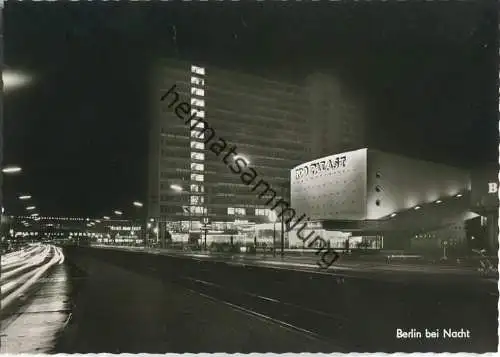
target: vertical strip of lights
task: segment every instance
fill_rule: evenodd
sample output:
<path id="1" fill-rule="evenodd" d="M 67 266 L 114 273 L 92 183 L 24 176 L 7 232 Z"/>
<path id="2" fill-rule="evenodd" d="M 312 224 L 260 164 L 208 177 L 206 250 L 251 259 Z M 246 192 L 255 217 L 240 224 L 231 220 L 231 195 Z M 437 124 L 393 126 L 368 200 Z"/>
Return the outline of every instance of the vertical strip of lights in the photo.
<path id="1" fill-rule="evenodd" d="M 199 217 L 207 214 L 207 210 L 205 206 L 204 168 L 205 154 L 204 129 L 203 125 L 198 125 L 191 130 L 190 135 L 190 195 L 189 199 L 190 225 L 190 229 L 192 229 L 192 216 L 194 215 Z M 191 67 L 191 88 L 190 93 L 191 115 L 196 115 L 190 126 L 193 127 L 198 120 L 205 118 L 205 68 L 193 65 Z"/>

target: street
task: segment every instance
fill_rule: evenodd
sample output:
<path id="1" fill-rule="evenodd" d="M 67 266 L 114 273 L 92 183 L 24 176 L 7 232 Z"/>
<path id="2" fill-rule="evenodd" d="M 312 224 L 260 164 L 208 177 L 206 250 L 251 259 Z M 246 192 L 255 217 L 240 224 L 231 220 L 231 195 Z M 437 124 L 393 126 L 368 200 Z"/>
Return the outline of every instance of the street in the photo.
<path id="1" fill-rule="evenodd" d="M 430 276 L 427 283 L 409 279 L 407 283 L 379 281 L 375 278 L 365 279 L 300 271 L 254 267 L 133 252 L 115 251 L 91 248 L 70 248 L 66 250 L 66 259 L 87 275 L 78 288 L 72 320 L 62 336 L 56 348 L 58 352 L 237 352 L 298 352 L 305 351 L 398 352 L 482 352 L 495 351 L 497 347 L 497 297 L 495 284 L 480 280 L 464 280 L 463 284 L 440 282 L 440 276 Z M 446 329 L 470 329 L 470 338 L 442 339 L 396 339 L 397 329 L 405 330 Z"/>

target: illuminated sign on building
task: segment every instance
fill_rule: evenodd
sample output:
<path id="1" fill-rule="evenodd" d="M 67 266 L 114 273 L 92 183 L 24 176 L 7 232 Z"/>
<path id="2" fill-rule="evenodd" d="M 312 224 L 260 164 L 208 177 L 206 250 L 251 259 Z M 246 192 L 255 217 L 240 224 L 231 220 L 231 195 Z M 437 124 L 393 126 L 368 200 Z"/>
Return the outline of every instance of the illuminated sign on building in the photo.
<path id="1" fill-rule="evenodd" d="M 299 216 L 305 214 L 312 220 L 335 219 L 363 219 L 366 215 L 366 205 L 367 149 L 361 149 L 316 159 L 302 164 L 291 170 L 290 177 L 291 195 L 291 205 Z"/>
<path id="2" fill-rule="evenodd" d="M 341 156 L 326 158 L 317 161 L 306 165 L 307 166 L 300 167 L 295 170 L 296 178 L 297 179 L 303 178 L 309 176 L 315 176 L 322 173 L 327 173 L 331 171 L 340 167 L 346 167 L 347 156 Z"/>
<path id="3" fill-rule="evenodd" d="M 141 227 L 139 226 L 109 226 L 109 229 L 113 231 L 137 231 L 141 230 Z"/>

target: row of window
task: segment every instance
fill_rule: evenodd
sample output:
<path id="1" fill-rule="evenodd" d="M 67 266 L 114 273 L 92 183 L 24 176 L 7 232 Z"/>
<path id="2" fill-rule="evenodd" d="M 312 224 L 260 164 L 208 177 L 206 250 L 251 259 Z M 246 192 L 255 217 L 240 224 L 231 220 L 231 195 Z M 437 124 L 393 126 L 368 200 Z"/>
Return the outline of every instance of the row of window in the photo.
<path id="1" fill-rule="evenodd" d="M 240 216 L 251 215 L 252 208 L 235 207 L 229 207 L 226 209 L 227 215 L 234 216 Z M 190 212 L 197 214 L 207 214 L 208 210 L 207 207 L 202 207 L 203 202 L 195 203 L 192 202 L 191 207 L 189 211 L 185 211 L 186 214 Z M 269 217 L 272 213 L 272 210 L 265 208 L 254 208 L 254 215 L 257 216 Z M 179 207 L 175 205 L 165 205 L 160 207 L 160 211 L 164 213 L 175 213 L 179 212 Z M 218 210 L 220 215 L 223 211 Z M 185 205 L 186 210 L 189 206 Z M 210 209 L 213 214 L 212 210 L 213 208 Z"/>
<path id="2" fill-rule="evenodd" d="M 200 205 L 204 203 L 205 201 L 205 197 L 201 196 L 190 196 L 190 204 L 193 205 Z"/>
<path id="3" fill-rule="evenodd" d="M 191 89 L 191 95 L 195 95 L 197 96 L 204 97 L 205 93 L 204 89 L 193 87 Z"/>
<path id="4" fill-rule="evenodd" d="M 191 72 L 197 74 L 201 75 L 205 75 L 205 68 L 196 66 L 194 65 L 192 65 L 191 68 Z"/>
<path id="5" fill-rule="evenodd" d="M 205 101 L 202 99 L 195 98 L 191 98 L 191 106 L 202 107 L 202 108 L 205 107 Z"/>
<path id="6" fill-rule="evenodd" d="M 205 83 L 204 79 L 201 78 L 196 76 L 192 76 L 191 79 L 191 85 L 196 85 L 202 87 L 206 86 L 205 85 Z"/>
<path id="7" fill-rule="evenodd" d="M 258 216 L 270 216 L 272 211 L 271 210 L 271 209 L 266 208 L 262 209 L 260 208 L 256 208 L 255 211 L 255 215 Z"/>
<path id="8" fill-rule="evenodd" d="M 227 210 L 227 214 L 230 215 L 246 215 L 246 209 L 244 208 L 238 208 L 228 207 Z"/>

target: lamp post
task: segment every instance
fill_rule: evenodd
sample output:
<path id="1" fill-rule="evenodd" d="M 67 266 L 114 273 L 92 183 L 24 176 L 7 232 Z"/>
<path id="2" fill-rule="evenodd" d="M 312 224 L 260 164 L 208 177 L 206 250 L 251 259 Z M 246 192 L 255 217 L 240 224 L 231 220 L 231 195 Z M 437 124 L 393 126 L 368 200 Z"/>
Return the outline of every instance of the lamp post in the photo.
<path id="1" fill-rule="evenodd" d="M 147 242 L 147 223 L 146 221 L 147 219 L 143 217 L 141 217 L 141 212 L 138 212 L 139 220 L 141 228 L 141 233 L 143 236 L 142 238 L 143 244 L 146 248 Z M 143 203 L 139 201 L 135 201 L 134 200 L 133 205 L 138 210 L 143 207 Z"/>
<path id="2" fill-rule="evenodd" d="M 284 223 L 285 218 L 285 214 L 284 214 L 286 210 L 283 210 L 280 215 L 281 231 L 280 230 L 281 244 L 281 257 L 284 258 L 284 253 L 285 239 L 284 235 L 285 227 L 285 221 Z M 289 182 L 286 182 L 281 185 L 281 195 L 284 200 L 289 202 L 288 199 L 288 194 Z"/>
<path id="3" fill-rule="evenodd" d="M 276 255 L 276 226 L 277 218 L 278 218 L 275 212 L 273 211 L 272 210 L 269 216 L 270 220 L 273 221 L 273 243 L 272 247 L 273 251 L 273 257 L 277 256 Z"/>

